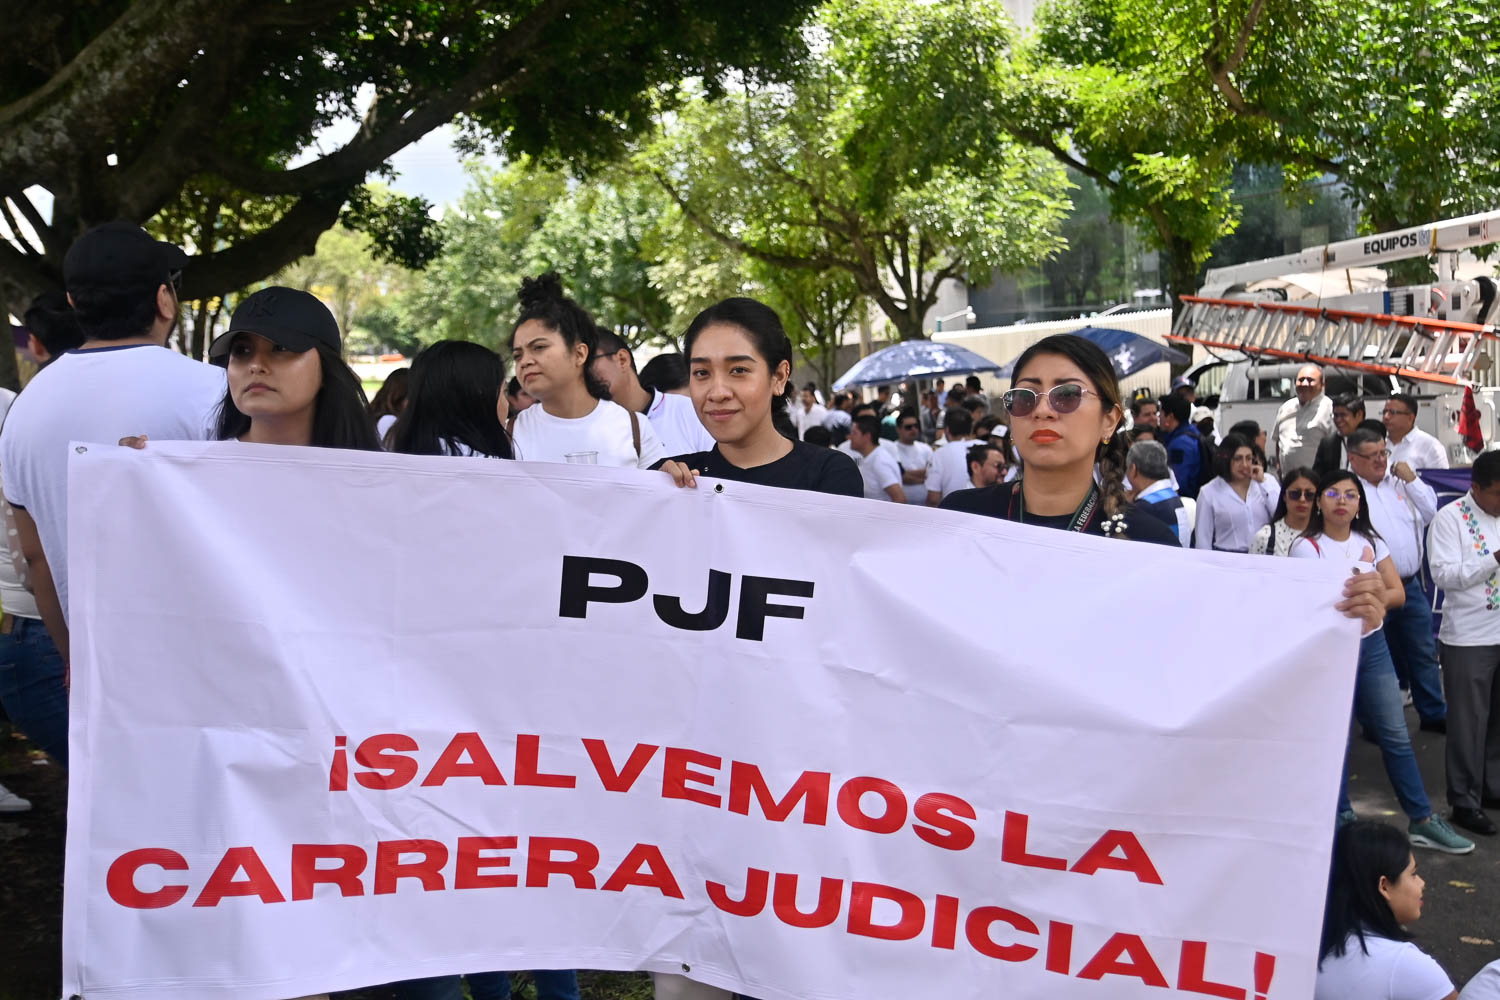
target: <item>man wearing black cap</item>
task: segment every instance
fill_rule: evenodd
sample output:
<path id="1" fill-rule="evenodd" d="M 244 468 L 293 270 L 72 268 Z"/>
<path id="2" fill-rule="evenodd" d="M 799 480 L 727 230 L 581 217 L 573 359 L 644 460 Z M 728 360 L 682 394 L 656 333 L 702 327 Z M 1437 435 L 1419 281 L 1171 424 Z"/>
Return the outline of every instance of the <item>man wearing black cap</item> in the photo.
<path id="1" fill-rule="evenodd" d="M 208 438 L 213 414 L 226 392 L 223 371 L 164 348 L 179 311 L 175 286 L 187 257 L 178 247 L 155 240 L 134 223 L 114 222 L 91 229 L 75 242 L 64 258 L 64 285 L 85 340 L 79 349 L 66 352 L 35 377 L 13 405 L 0 435 L 0 465 L 4 496 L 15 509 L 18 534 L 41 615 L 65 660 L 68 656 L 67 607 L 67 460 L 69 443 L 74 440 L 113 445 L 126 435 L 144 435 L 160 440 Z"/>

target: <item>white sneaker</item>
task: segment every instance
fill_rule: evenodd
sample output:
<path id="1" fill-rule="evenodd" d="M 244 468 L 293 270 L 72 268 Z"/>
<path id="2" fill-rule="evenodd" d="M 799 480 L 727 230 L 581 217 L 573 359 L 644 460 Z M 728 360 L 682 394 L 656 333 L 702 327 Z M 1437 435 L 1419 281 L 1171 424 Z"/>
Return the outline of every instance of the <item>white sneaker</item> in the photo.
<path id="1" fill-rule="evenodd" d="M 1403 689 L 1403 703 L 1404 707 L 1413 707 L 1413 696 L 1411 690 L 1409 689 Z"/>
<path id="2" fill-rule="evenodd" d="M 0 784 L 0 813 L 19 813 L 29 811 L 32 807 L 29 801 L 11 792 L 4 786 Z"/>

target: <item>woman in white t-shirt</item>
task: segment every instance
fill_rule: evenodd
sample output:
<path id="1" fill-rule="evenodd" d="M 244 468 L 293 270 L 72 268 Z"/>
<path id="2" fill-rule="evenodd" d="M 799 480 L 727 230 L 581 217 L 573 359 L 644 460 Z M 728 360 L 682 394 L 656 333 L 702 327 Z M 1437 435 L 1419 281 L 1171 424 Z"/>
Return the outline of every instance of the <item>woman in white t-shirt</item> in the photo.
<path id="1" fill-rule="evenodd" d="M 558 275 L 550 273 L 523 281 L 520 293 L 521 312 L 512 335 L 512 355 L 521 387 L 539 402 L 518 414 L 511 430 L 518 458 L 530 461 L 547 461 L 649 469 L 666 457 L 649 421 L 609 400 L 607 388 L 589 367 L 598 345 L 594 322 L 578 304 L 564 295 Z"/>
<path id="2" fill-rule="evenodd" d="M 1412 943 L 1404 926 L 1415 922 L 1422 912 L 1424 880 L 1416 873 L 1416 862 L 1407 839 L 1398 828 L 1375 821 L 1355 821 L 1341 828 L 1336 835 L 1329 898 L 1325 914 L 1314 1000 L 1453 1000 L 1457 995 L 1452 982 L 1438 963 Z"/>
<path id="3" fill-rule="evenodd" d="M 1382 630 L 1375 629 L 1361 639 L 1354 700 L 1354 715 L 1379 746 L 1388 779 L 1409 821 L 1408 834 L 1411 844 L 1455 854 L 1473 852 L 1475 844 L 1455 832 L 1445 819 L 1434 814 L 1411 745 L 1393 662 Z M 1333 470 L 1323 475 L 1318 484 L 1319 495 L 1304 536 L 1291 546 L 1292 558 L 1318 558 L 1343 563 L 1358 573 L 1377 573 L 1384 586 L 1387 609 L 1402 606 L 1406 592 L 1385 544 L 1371 523 L 1368 505 L 1360 479 L 1348 470 Z M 1339 813 L 1341 823 L 1356 819 L 1347 795 L 1347 768 L 1340 790 Z"/>

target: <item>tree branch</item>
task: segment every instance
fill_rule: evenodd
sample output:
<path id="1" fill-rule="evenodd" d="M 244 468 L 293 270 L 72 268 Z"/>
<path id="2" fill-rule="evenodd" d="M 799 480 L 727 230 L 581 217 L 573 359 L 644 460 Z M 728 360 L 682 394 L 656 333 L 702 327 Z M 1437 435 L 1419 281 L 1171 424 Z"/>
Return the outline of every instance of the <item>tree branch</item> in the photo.
<path id="1" fill-rule="evenodd" d="M 8 199 L 0 196 L 0 210 L 12 236 L 12 241 L 23 255 L 31 257 L 38 257 L 43 255 L 43 250 L 34 247 L 23 233 L 13 213 Z"/>
<path id="2" fill-rule="evenodd" d="M 193 257 L 184 272 L 182 299 L 200 299 L 219 294 L 222 290 L 242 287 L 278 270 L 297 259 L 314 253 L 319 236 L 337 221 L 343 205 L 353 190 L 352 186 L 329 189 L 305 195 L 275 223 L 221 251 Z"/>
<path id="3" fill-rule="evenodd" d="M 42 86 L 0 110 L 0 176 L 24 186 L 36 179 L 26 173 L 32 164 L 65 162 L 83 135 L 102 142 L 116 133 L 119 107 L 143 106 L 171 80 L 181 75 L 206 40 L 215 37 L 222 24 L 237 21 L 250 0 L 139 0 L 128 5 L 119 17 Z"/>
<path id="4" fill-rule="evenodd" d="M 214 150 L 207 151 L 203 163 L 215 173 L 242 189 L 261 194 L 300 194 L 330 185 L 363 180 L 366 174 L 406 146 L 474 105 L 509 94 L 528 78 L 528 69 L 518 58 L 535 47 L 527 59 L 533 64 L 545 49 L 538 40 L 543 30 L 574 4 L 577 0 L 544 0 L 507 33 L 482 61 L 455 83 L 439 92 L 420 94 L 394 107 L 378 96 L 370 106 L 355 137 L 338 150 L 290 171 L 246 165 Z"/>
<path id="5" fill-rule="evenodd" d="M 57 238 L 56 233 L 39 212 L 34 204 L 24 192 L 18 189 L 7 188 L 2 195 L 9 198 L 19 209 L 42 241 L 46 253 L 60 257 L 66 252 L 67 243 Z"/>
<path id="6" fill-rule="evenodd" d="M 691 222 L 707 235 L 728 248 L 762 262 L 791 269 L 800 269 L 820 271 L 835 267 L 841 267 L 857 274 L 857 270 L 852 263 L 829 255 L 799 256 L 770 251 L 728 234 L 717 227 L 682 196 L 661 173 L 652 170 L 652 176 Z"/>

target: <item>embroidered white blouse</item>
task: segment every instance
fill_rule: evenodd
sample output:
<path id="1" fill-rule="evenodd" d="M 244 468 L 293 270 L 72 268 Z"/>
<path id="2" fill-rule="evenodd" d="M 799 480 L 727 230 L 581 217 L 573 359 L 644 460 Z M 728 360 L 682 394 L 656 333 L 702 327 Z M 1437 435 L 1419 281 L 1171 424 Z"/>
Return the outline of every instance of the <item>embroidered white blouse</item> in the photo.
<path id="1" fill-rule="evenodd" d="M 1445 593 L 1439 637 L 1444 643 L 1459 646 L 1500 645 L 1500 566 L 1494 554 L 1500 550 L 1500 520 L 1484 513 L 1473 500 L 1472 494 L 1466 494 L 1458 500 L 1440 509 L 1428 529 L 1428 562 L 1434 581 Z"/>

